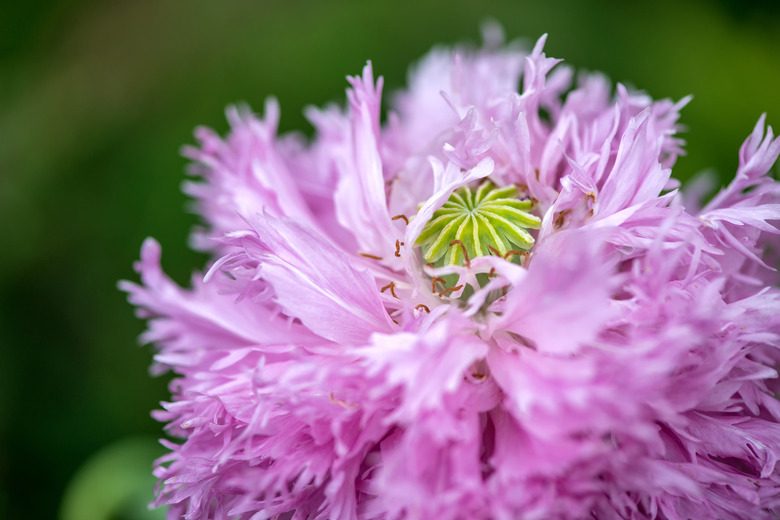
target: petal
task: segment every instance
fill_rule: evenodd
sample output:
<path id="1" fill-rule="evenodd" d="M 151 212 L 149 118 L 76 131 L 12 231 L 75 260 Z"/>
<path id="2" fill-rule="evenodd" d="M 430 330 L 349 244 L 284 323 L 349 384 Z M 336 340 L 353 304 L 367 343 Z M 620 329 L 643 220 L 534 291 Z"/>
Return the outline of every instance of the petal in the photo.
<path id="1" fill-rule="evenodd" d="M 288 219 L 278 219 L 268 215 L 259 215 L 253 220 L 255 231 L 225 241 L 244 248 L 244 255 L 232 260 L 233 270 L 239 266 L 251 266 L 259 262 L 259 273 L 274 290 L 277 301 L 289 316 L 300 319 L 306 327 L 322 337 L 340 343 L 351 344 L 365 342 L 374 331 L 387 333 L 395 328 L 381 302 L 375 281 L 369 273 L 353 265 L 348 256 L 321 236 Z"/>
<path id="2" fill-rule="evenodd" d="M 501 313 L 490 321 L 490 330 L 495 331 L 503 330 L 513 332 L 530 341 L 541 352 L 560 354 L 571 354 L 593 339 L 613 314 L 611 302 L 612 268 L 600 252 L 605 233 L 579 232 L 575 230 L 556 233 L 537 245 L 528 270 L 528 275 L 510 290 L 505 300 L 497 302 L 495 309 Z"/>
<path id="3" fill-rule="evenodd" d="M 382 78 L 374 85 L 371 63 L 364 68 L 362 77 L 349 78 L 352 88 L 348 93 L 350 101 L 350 126 L 351 138 L 338 165 L 340 176 L 334 196 L 337 217 L 340 224 L 353 233 L 361 252 L 377 256 L 388 262 L 395 263 L 394 248 L 395 241 L 401 234 L 391 221 L 387 205 L 383 167 L 380 154 L 379 118 Z"/>

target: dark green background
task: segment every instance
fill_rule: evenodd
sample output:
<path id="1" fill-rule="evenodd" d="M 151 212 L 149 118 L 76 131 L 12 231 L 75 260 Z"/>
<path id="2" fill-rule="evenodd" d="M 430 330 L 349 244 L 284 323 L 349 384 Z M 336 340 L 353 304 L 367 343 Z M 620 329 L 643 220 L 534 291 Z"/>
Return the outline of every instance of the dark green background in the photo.
<path id="1" fill-rule="evenodd" d="M 678 162 L 676 175 L 683 178 L 710 167 L 727 180 L 737 166 L 737 149 L 763 111 L 780 128 L 780 12 L 773 2 L 671 0 L 654 2 L 565 1 L 435 2 L 421 0 L 369 1 L 277 1 L 133 0 L 0 2 L 0 408 L 0 519 L 56 518 L 69 481 L 70 512 L 84 520 L 95 518 L 152 518 L 140 505 L 151 497 L 148 469 L 161 428 L 148 414 L 166 395 L 166 378 L 149 378 L 150 347 L 138 348 L 136 338 L 143 328 L 115 286 L 119 278 L 136 278 L 131 268 L 144 237 L 152 235 L 163 243 L 165 268 L 182 284 L 205 260 L 187 249 L 186 237 L 197 218 L 185 212 L 186 198 L 179 192 L 185 161 L 177 154 L 181 144 L 193 142 L 192 129 L 201 123 L 225 132 L 224 107 L 241 100 L 260 110 L 267 95 L 277 95 L 282 107 L 281 129 L 311 131 L 302 116 L 303 106 L 343 100 L 346 74 L 357 74 L 368 58 L 385 78 L 388 91 L 404 85 L 407 67 L 437 43 L 478 42 L 480 22 L 492 18 L 504 25 L 508 38 L 527 37 L 529 44 L 548 31 L 548 54 L 643 89 L 656 98 L 695 95 L 683 114 L 689 154 Z"/>

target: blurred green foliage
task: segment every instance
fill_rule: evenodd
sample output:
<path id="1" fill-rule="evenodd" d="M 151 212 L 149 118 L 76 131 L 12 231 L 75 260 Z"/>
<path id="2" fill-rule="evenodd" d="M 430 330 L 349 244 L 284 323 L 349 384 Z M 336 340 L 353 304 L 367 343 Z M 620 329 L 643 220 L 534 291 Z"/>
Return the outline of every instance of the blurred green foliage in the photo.
<path id="1" fill-rule="evenodd" d="M 60 512 L 61 520 L 117 519 L 128 520 L 161 520 L 165 518 L 165 508 L 160 508 L 150 511 L 148 507 L 156 479 L 149 471 L 149 462 L 164 454 L 164 448 L 155 442 L 154 438 L 130 437 L 116 442 L 94 454 L 78 471 L 71 479 L 63 497 Z"/>
<path id="2" fill-rule="evenodd" d="M 646 90 L 653 97 L 679 98 L 692 92 L 694 100 L 683 112 L 689 155 L 678 162 L 676 176 L 683 178 L 710 167 L 727 180 L 737 165 L 737 149 L 763 111 L 769 112 L 769 122 L 780 127 L 780 10 L 777 2 L 666 0 L 653 3 L 567 0 L 478 2 L 455 0 L 445 3 L 422 0 L 369 1 L 129 0 L 109 2 L 90 0 L 40 0 L 0 3 L 0 248 L 0 519 L 55 518 L 67 485 L 72 481 L 68 496 L 95 493 L 93 506 L 123 490 L 139 469 L 119 456 L 107 459 L 102 449 L 128 436 L 162 434 L 148 412 L 166 397 L 166 378 L 149 378 L 150 347 L 138 348 L 135 339 L 144 327 L 115 288 L 118 278 L 136 279 L 131 267 L 145 235 L 153 235 L 163 244 L 165 269 L 182 284 L 205 260 L 187 249 L 186 236 L 197 218 L 185 212 L 186 198 L 178 192 L 186 162 L 177 155 L 180 145 L 192 142 L 192 129 L 201 123 L 225 132 L 223 110 L 227 104 L 244 101 L 259 110 L 268 95 L 277 95 L 283 108 L 281 131 L 310 130 L 301 113 L 304 105 L 344 99 L 345 75 L 358 73 L 368 58 L 385 78 L 388 92 L 405 84 L 406 68 L 434 45 L 479 40 L 479 24 L 488 18 L 501 22 L 509 39 L 526 37 L 529 43 L 548 31 L 548 54 Z M 96 518 L 140 518 L 146 512 L 116 510 Z M 150 468 L 154 447 L 139 448 L 134 460 Z"/>

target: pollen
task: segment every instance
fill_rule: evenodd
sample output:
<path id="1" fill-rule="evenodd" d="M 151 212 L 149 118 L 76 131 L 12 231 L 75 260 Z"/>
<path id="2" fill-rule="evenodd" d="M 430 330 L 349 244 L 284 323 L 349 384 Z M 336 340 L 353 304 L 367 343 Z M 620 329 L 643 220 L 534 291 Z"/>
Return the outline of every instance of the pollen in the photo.
<path id="1" fill-rule="evenodd" d="M 534 245 L 534 239 L 527 229 L 540 229 L 541 219 L 531 213 L 533 202 L 527 199 L 519 199 L 516 186 L 495 187 L 490 181 L 485 181 L 475 190 L 465 186 L 455 191 L 444 205 L 436 211 L 423 229 L 415 245 L 423 248 L 423 258 L 425 262 L 440 265 L 466 265 L 469 259 L 494 253 L 506 257 L 509 252 L 516 254 L 520 251 L 526 252 Z"/>

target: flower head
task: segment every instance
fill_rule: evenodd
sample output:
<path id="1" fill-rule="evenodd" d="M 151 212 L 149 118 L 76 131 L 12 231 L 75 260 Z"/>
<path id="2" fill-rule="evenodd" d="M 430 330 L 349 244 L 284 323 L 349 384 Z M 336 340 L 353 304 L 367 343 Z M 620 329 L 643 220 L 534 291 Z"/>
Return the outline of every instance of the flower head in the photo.
<path id="1" fill-rule="evenodd" d="M 142 340 L 157 344 L 156 369 L 175 371 L 171 399 L 155 415 L 180 442 L 165 441 L 172 451 L 157 463 L 158 504 L 168 504 L 170 517 L 266 519 L 533 519 L 774 518 L 780 511 L 780 409 L 776 368 L 780 362 L 780 294 L 776 270 L 780 185 L 767 174 L 780 153 L 780 143 L 761 118 L 741 150 L 736 179 L 705 205 L 679 189 L 670 172 L 683 143 L 676 137 L 678 112 L 687 102 L 656 101 L 618 85 L 614 97 L 604 76 L 582 73 L 572 89 L 572 70 L 543 54 L 544 36 L 527 56 L 516 49 L 434 51 L 416 67 L 409 90 L 396 95 L 385 125 L 380 124 L 382 81 L 374 81 L 371 64 L 349 82 L 348 107 L 308 111 L 317 135 L 311 142 L 276 134 L 277 104 L 268 102 L 263 120 L 241 110 L 228 110 L 232 131 L 225 139 L 199 129 L 200 147 L 185 150 L 200 181 L 187 184 L 206 225 L 195 233 L 196 245 L 213 253 L 214 263 L 187 291 L 176 286 L 160 271 L 160 247 L 151 239 L 144 244 L 138 266 L 143 284 L 121 283 L 150 326 Z"/>

